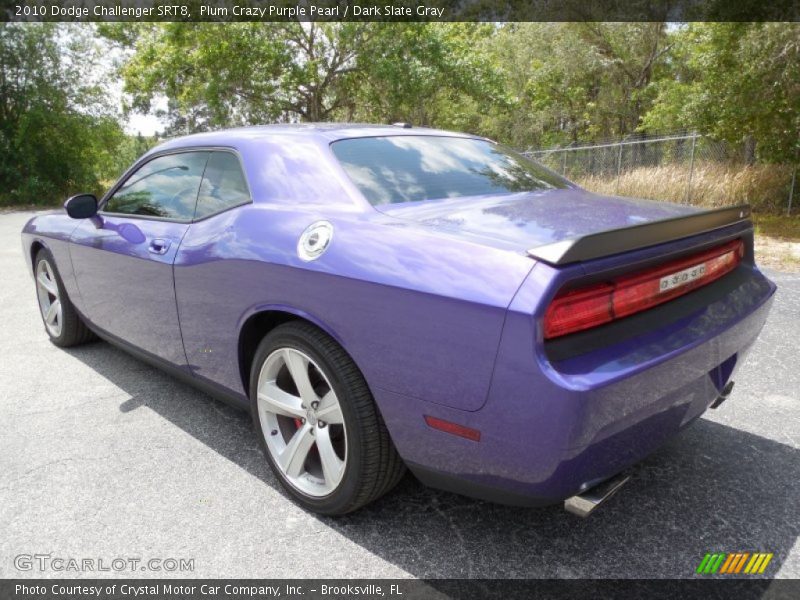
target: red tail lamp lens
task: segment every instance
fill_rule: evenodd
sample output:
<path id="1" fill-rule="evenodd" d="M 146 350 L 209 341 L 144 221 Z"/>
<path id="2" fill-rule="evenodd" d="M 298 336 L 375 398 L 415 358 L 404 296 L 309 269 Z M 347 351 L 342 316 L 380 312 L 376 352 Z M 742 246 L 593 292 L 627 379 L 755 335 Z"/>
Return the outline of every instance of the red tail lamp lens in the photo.
<path id="1" fill-rule="evenodd" d="M 481 437 L 481 431 L 474 429 L 455 423 L 427 415 L 423 415 L 428 426 L 432 428 L 477 442 L 479 442 Z"/>
<path id="2" fill-rule="evenodd" d="M 592 287 L 570 291 L 556 298 L 548 308 L 545 319 L 545 337 L 550 338 L 559 336 L 576 331 L 593 327 L 612 321 L 614 317 L 612 304 L 613 284 L 601 284 Z"/>
<path id="3" fill-rule="evenodd" d="M 614 320 L 640 312 L 685 294 L 692 290 L 708 284 L 735 269 L 740 263 L 744 253 L 744 245 L 740 239 L 684 259 L 679 259 L 641 272 L 616 278 L 609 282 L 571 290 L 559 293 L 547 309 L 544 320 L 544 338 L 549 339 L 595 327 Z"/>

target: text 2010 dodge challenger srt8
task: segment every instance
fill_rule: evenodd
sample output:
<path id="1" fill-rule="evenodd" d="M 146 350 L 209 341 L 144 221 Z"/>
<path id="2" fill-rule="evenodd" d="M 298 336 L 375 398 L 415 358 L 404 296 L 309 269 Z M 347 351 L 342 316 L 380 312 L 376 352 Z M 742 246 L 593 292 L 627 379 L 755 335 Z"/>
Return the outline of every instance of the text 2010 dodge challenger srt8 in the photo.
<path id="1" fill-rule="evenodd" d="M 474 136 L 407 127 L 334 125 L 252 127 L 171 139 L 140 158 L 99 202 L 90 194 L 71 197 L 64 210 L 32 218 L 21 234 L 46 330 L 55 345 L 70 346 L 99 336 L 223 399 L 250 409 L 266 456 L 279 481 L 300 504 L 319 513 L 342 515 L 390 491 L 407 468 L 428 485 L 501 502 L 530 505 L 560 502 L 583 514 L 615 488 L 620 474 L 730 393 L 734 372 L 765 323 L 775 287 L 753 264 L 753 231 L 747 206 L 704 211 L 687 206 L 592 194 L 502 146 Z"/>

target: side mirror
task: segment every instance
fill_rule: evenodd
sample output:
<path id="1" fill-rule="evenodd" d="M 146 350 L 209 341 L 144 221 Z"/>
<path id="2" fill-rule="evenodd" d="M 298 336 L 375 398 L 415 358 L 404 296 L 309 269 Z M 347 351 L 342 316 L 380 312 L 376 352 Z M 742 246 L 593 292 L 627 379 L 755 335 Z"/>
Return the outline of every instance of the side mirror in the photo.
<path id="1" fill-rule="evenodd" d="M 72 218 L 77 219 L 83 219 L 92 217 L 97 213 L 98 205 L 98 199 L 92 194 L 79 194 L 71 197 L 65 202 L 64 206 L 68 215 Z"/>

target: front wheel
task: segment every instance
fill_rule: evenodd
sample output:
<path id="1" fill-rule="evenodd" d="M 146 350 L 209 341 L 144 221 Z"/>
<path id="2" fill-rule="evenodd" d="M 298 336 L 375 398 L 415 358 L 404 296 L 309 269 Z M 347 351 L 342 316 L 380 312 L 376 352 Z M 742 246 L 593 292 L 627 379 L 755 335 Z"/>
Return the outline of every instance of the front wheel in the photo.
<path id="1" fill-rule="evenodd" d="M 252 412 L 257 433 L 271 468 L 282 485 L 299 504 L 320 514 L 339 515 L 356 510 L 387 492 L 401 479 L 405 468 L 393 445 L 362 374 L 344 350 L 327 334 L 307 323 L 291 322 L 276 328 L 265 337 L 256 351 L 250 381 Z"/>
<path id="2" fill-rule="evenodd" d="M 36 284 L 37 298 L 41 315 L 46 332 L 54 344 L 61 347 L 68 347 L 78 345 L 95 339 L 94 335 L 83 322 L 67 295 L 51 253 L 45 249 L 41 249 L 36 255 L 34 262 L 34 275 Z"/>

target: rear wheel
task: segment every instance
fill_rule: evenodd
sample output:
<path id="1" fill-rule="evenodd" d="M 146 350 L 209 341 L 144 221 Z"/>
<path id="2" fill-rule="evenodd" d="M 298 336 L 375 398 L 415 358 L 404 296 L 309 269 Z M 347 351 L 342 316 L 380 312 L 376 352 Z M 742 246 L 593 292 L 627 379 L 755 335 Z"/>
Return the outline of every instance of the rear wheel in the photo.
<path id="1" fill-rule="evenodd" d="M 68 347 L 78 345 L 93 340 L 95 336 L 82 321 L 67 295 L 51 254 L 48 250 L 42 249 L 37 253 L 34 263 L 34 273 L 36 284 L 37 297 L 41 315 L 47 334 L 55 345 L 62 347 Z"/>
<path id="2" fill-rule="evenodd" d="M 397 484 L 405 470 L 362 375 L 352 360 L 332 338 L 308 323 L 292 322 L 277 327 L 261 342 L 254 358 L 250 384 L 253 418 L 259 438 L 271 468 L 285 489 L 305 508 L 322 514 L 339 515 L 355 510 L 384 494 Z"/>

